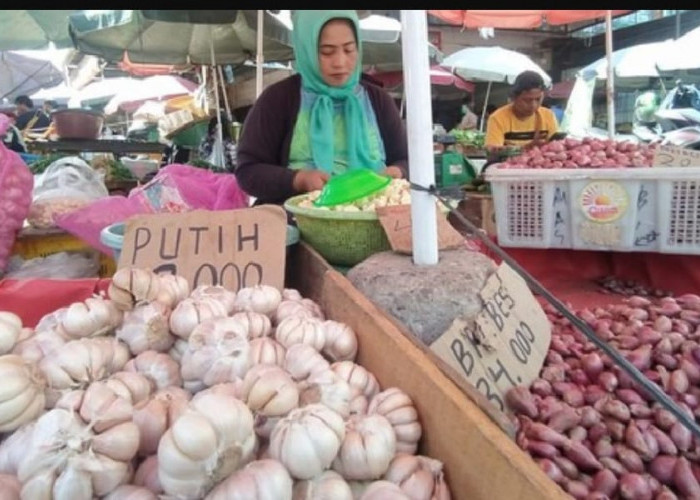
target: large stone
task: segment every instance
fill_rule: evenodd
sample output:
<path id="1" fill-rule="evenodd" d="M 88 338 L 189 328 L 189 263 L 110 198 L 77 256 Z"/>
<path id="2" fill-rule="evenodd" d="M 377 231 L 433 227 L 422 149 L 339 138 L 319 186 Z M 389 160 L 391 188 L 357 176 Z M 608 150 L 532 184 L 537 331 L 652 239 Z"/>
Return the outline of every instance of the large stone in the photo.
<path id="1" fill-rule="evenodd" d="M 347 276 L 354 286 L 380 307 L 405 324 L 408 330 L 428 345 L 446 331 L 457 316 L 471 316 L 481 310 L 482 302 L 478 294 L 487 279 L 496 269 L 495 263 L 483 254 L 463 249 L 440 252 L 439 264 L 432 266 L 418 266 L 413 263 L 412 257 L 389 252 L 375 254 L 351 269 Z"/>

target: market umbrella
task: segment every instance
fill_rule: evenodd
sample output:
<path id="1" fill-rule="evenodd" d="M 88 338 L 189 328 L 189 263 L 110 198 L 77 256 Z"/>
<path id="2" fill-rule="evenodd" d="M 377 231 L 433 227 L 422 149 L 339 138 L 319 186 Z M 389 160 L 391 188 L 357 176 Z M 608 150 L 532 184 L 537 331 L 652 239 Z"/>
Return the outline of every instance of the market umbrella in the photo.
<path id="1" fill-rule="evenodd" d="M 237 64 L 253 58 L 256 51 L 256 10 L 173 11 L 108 10 L 104 11 L 84 11 L 70 16 L 69 31 L 76 48 L 86 54 L 96 55 L 110 61 L 121 61 L 126 53 L 131 63 L 180 64 Z M 292 58 L 290 30 L 274 16 L 266 12 L 263 21 L 263 48 L 266 60 L 288 60 Z M 214 57 L 212 61 L 212 46 Z"/>
<path id="2" fill-rule="evenodd" d="M 112 78 L 106 78 L 94 81 L 85 86 L 81 89 L 69 100 L 68 107 L 88 107 L 100 104 L 105 104 L 114 96 L 119 93 L 126 93 L 134 91 L 139 81 L 130 77 L 116 77 Z"/>
<path id="3" fill-rule="evenodd" d="M 63 73 L 50 61 L 30 57 L 11 51 L 1 51 L 0 56 L 0 99 L 5 97 L 12 98 L 23 94 L 30 95 L 46 87 L 52 87 L 65 80 Z"/>
<path id="4" fill-rule="evenodd" d="M 490 47 L 471 47 L 460 50 L 446 57 L 442 63 L 443 67 L 452 69 L 456 74 L 467 80 L 484 81 L 488 83 L 482 115 L 481 127 L 483 131 L 485 112 L 493 82 L 513 83 L 518 75 L 524 71 L 529 70 L 539 73 L 543 78 L 547 86 L 551 85 L 551 77 L 537 64 L 524 54 L 497 46 Z"/>
<path id="5" fill-rule="evenodd" d="M 143 79 L 135 79 L 134 83 L 129 85 L 121 91 L 115 94 L 106 105 L 104 111 L 107 115 L 112 114 L 120 110 L 129 113 L 133 112 L 147 101 L 161 101 L 177 97 L 194 93 L 199 85 L 179 76 L 171 75 L 156 75 Z"/>
<path id="6" fill-rule="evenodd" d="M 77 97 L 79 92 L 68 85 L 64 82 L 63 82 L 53 87 L 44 88 L 30 95 L 35 104 L 50 100 L 56 101 L 57 104 L 62 105 L 67 105 L 71 98 Z"/>
<path id="7" fill-rule="evenodd" d="M 470 82 L 455 74 L 437 65 L 430 67 L 430 82 L 432 85 L 447 86 L 451 86 L 467 92 L 473 92 L 475 87 L 474 83 Z M 385 87 L 392 88 L 396 87 L 402 84 L 403 80 L 403 71 L 379 71 L 371 70 L 367 73 L 382 83 Z"/>
<path id="8" fill-rule="evenodd" d="M 613 51 L 611 57 L 615 76 L 623 78 L 632 77 L 659 77 L 657 66 L 663 62 L 673 48 L 673 41 L 667 41 L 641 44 Z M 581 69 L 578 73 L 585 79 L 595 78 L 604 80 L 608 75 L 608 64 L 607 57 L 603 57 Z"/>
<path id="9" fill-rule="evenodd" d="M 56 48 L 68 48 L 74 46 L 68 32 L 68 19 L 71 14 L 81 12 L 77 10 L 0 10 L 0 50 L 27 50 L 48 48 L 51 42 Z"/>
<path id="10" fill-rule="evenodd" d="M 665 55 L 657 61 L 657 66 L 660 71 L 680 71 L 700 68 L 700 55 L 697 49 L 700 42 L 700 27 L 688 32 L 676 40 L 669 43 L 669 49 Z"/>
<path id="11" fill-rule="evenodd" d="M 451 24 L 459 25 L 471 29 L 486 27 L 509 29 L 517 29 L 538 28 L 545 24 L 552 25 L 563 25 L 606 17 L 606 10 L 559 10 L 545 9 L 543 10 L 428 10 L 428 13 Z M 615 16 L 631 12 L 629 10 L 611 10 L 611 14 Z"/>

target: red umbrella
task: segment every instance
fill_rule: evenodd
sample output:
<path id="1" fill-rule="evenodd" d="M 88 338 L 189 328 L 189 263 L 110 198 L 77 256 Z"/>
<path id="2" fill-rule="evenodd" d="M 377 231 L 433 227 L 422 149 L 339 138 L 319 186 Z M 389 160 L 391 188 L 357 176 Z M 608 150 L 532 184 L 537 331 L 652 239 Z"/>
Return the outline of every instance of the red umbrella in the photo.
<path id="1" fill-rule="evenodd" d="M 428 10 L 428 13 L 451 24 L 460 25 L 466 28 L 473 28 L 488 27 L 506 29 L 520 29 L 537 28 L 544 24 L 555 25 L 561 25 L 600 18 L 604 18 L 607 10 L 556 10 L 546 9 L 544 10 Z M 610 14 L 614 16 L 630 12 L 630 10 L 612 10 Z"/>
<path id="2" fill-rule="evenodd" d="M 430 68 L 430 80 L 432 85 L 450 86 L 454 86 L 459 89 L 472 93 L 475 87 L 474 83 L 466 80 L 444 68 L 437 65 Z M 370 71 L 369 74 L 374 78 L 382 83 L 385 87 L 392 88 L 401 84 L 403 79 L 403 71 L 392 71 L 380 72 Z"/>

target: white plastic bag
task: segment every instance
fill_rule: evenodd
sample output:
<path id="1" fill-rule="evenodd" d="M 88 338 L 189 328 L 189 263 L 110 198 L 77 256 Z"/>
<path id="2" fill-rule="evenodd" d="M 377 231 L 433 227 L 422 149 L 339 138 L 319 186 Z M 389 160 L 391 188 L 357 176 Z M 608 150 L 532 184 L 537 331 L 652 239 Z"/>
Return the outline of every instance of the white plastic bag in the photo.
<path id="1" fill-rule="evenodd" d="M 9 262 L 6 278 L 21 279 L 35 278 L 54 279 L 77 279 L 98 277 L 100 264 L 98 252 L 93 251 L 86 252 L 60 252 L 46 256 L 25 260 L 18 256 L 13 256 Z"/>
<path id="2" fill-rule="evenodd" d="M 108 196 L 108 191 L 104 182 L 104 174 L 95 170 L 87 163 L 79 157 L 65 157 L 57 160 L 48 167 L 41 180 L 34 188 L 32 205 L 27 219 L 30 225 L 37 228 L 55 227 L 54 216 L 72 211 L 100 198 Z"/>

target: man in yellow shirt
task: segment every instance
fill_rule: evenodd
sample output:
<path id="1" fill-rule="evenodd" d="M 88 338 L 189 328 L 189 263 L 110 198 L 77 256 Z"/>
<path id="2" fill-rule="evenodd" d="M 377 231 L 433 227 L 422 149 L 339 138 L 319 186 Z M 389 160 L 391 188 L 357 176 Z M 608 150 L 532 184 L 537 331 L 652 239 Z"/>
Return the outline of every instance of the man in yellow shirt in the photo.
<path id="1" fill-rule="evenodd" d="M 534 71 L 523 71 L 516 79 L 510 92 L 511 102 L 499 108 L 491 114 L 488 120 L 485 143 L 488 150 L 494 152 L 506 146 L 524 147 L 544 142 L 558 131 L 557 119 L 551 110 L 541 106 L 545 93 L 546 87 L 542 76 Z"/>

